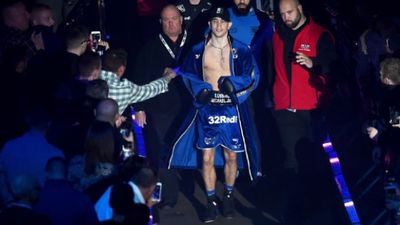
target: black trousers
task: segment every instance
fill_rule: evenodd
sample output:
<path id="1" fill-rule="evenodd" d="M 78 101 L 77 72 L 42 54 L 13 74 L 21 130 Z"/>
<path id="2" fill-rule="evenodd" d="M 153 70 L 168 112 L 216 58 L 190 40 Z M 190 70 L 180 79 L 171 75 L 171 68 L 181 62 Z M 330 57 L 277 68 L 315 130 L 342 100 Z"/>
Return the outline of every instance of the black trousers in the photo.
<path id="1" fill-rule="evenodd" d="M 329 158 L 322 148 L 322 144 L 327 135 L 327 130 L 324 124 L 324 117 L 321 111 L 317 110 L 299 110 L 295 112 L 287 110 L 274 111 L 274 116 L 278 126 L 278 130 L 285 153 L 283 180 L 285 196 L 283 200 L 283 218 L 286 223 L 293 224 L 301 223 L 302 219 L 315 213 L 322 208 L 329 209 L 329 211 L 335 214 L 336 219 L 341 220 L 341 199 L 330 167 Z"/>
<path id="2" fill-rule="evenodd" d="M 308 161 L 312 158 L 313 153 L 322 143 L 327 134 L 324 124 L 324 118 L 322 112 L 319 110 L 298 110 L 294 112 L 287 110 L 278 110 L 273 113 L 276 120 L 278 131 L 281 141 L 282 146 L 285 152 L 284 168 L 293 169 L 297 170 L 302 160 L 301 159 Z"/>

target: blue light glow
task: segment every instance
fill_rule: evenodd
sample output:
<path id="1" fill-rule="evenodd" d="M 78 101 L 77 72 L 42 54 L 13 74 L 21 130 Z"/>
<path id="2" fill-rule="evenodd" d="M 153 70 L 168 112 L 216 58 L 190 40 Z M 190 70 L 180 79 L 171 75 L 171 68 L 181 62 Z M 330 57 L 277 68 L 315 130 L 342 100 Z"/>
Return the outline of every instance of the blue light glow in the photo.
<path id="1" fill-rule="evenodd" d="M 335 177 L 335 180 L 338 187 L 338 189 L 342 197 L 345 208 L 349 218 L 352 224 L 360 224 L 360 220 L 356 210 L 355 205 L 353 201 L 344 177 L 342 173 L 342 171 L 339 158 L 336 152 L 334 151 L 333 146 L 331 142 L 329 136 L 322 145 L 326 153 L 328 154 L 329 158 L 329 163 L 330 161 L 332 171 Z"/>

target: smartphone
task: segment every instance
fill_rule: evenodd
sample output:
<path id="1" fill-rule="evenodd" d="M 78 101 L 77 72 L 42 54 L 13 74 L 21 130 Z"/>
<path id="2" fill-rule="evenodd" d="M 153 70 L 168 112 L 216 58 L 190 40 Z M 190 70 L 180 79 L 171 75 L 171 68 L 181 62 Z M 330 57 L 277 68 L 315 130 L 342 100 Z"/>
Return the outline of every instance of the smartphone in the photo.
<path id="1" fill-rule="evenodd" d="M 94 42 L 99 42 L 101 39 L 101 32 L 99 31 L 91 31 L 90 36 L 91 41 Z"/>
<path id="2" fill-rule="evenodd" d="M 130 130 L 129 129 L 123 128 L 124 129 L 120 129 L 120 132 L 123 138 L 128 138 L 130 133 Z"/>
<path id="3" fill-rule="evenodd" d="M 93 52 L 97 52 L 98 50 L 99 45 L 98 44 L 101 40 L 101 32 L 99 31 L 91 31 L 90 36 L 90 47 Z"/>
<path id="4" fill-rule="evenodd" d="M 162 201 L 161 200 L 162 187 L 162 183 L 161 182 L 157 182 L 154 190 L 152 194 L 152 200 L 158 202 Z"/>

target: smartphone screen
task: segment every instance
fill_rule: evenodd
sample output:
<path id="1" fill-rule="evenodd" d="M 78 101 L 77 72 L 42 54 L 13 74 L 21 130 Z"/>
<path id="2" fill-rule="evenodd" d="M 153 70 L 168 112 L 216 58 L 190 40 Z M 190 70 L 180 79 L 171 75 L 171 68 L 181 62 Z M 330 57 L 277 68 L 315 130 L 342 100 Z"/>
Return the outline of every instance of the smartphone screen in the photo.
<path id="1" fill-rule="evenodd" d="M 91 34 L 91 40 L 94 42 L 99 42 L 101 39 L 101 32 L 99 31 L 92 31 Z"/>
<path id="2" fill-rule="evenodd" d="M 91 31 L 90 36 L 90 47 L 93 52 L 97 52 L 98 50 L 99 45 L 98 44 L 101 40 L 101 32 L 99 31 Z"/>
<path id="3" fill-rule="evenodd" d="M 162 182 L 161 184 L 161 182 L 157 182 L 154 190 L 152 194 L 152 200 L 155 201 L 160 202 L 161 200 Z"/>

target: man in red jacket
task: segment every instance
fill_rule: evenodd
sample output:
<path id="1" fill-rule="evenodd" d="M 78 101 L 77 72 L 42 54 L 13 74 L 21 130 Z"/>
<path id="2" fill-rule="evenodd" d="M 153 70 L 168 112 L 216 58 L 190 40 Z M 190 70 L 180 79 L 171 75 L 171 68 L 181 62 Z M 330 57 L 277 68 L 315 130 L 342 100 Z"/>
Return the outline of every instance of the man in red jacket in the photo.
<path id="1" fill-rule="evenodd" d="M 273 36 L 273 41 L 275 76 L 273 87 L 275 110 L 274 114 L 278 126 L 278 130 L 285 153 L 284 168 L 291 176 L 287 179 L 295 182 L 302 181 L 293 186 L 296 190 L 289 190 L 289 195 L 298 195 L 302 188 L 309 188 L 305 186 L 304 171 L 320 173 L 322 170 L 313 166 L 326 161 L 318 157 L 320 152 L 315 150 L 322 134 L 321 125 L 321 110 L 327 96 L 327 81 L 331 72 L 330 68 L 336 57 L 333 37 L 326 29 L 315 23 L 311 17 L 304 16 L 302 5 L 297 0 L 279 0 L 279 9 L 282 23 L 277 25 L 277 30 Z M 296 213 L 301 216 L 301 209 L 297 208 Z M 287 204 L 291 207 L 297 207 L 293 204 Z M 292 214 L 288 217 L 295 218 Z"/>
<path id="2" fill-rule="evenodd" d="M 330 67 L 336 56 L 333 37 L 327 30 L 314 22 L 312 18 L 307 18 L 303 12 L 302 5 L 296 0 L 281 0 L 279 5 L 283 26 L 279 26 L 273 37 L 274 59 L 274 64 L 276 73 L 273 88 L 275 107 L 275 113 L 278 124 L 279 130 L 286 153 L 285 168 L 291 168 L 297 171 L 298 163 L 295 156 L 297 143 L 301 138 L 312 138 L 312 115 L 321 108 L 326 96 L 327 79 L 330 72 Z"/>

